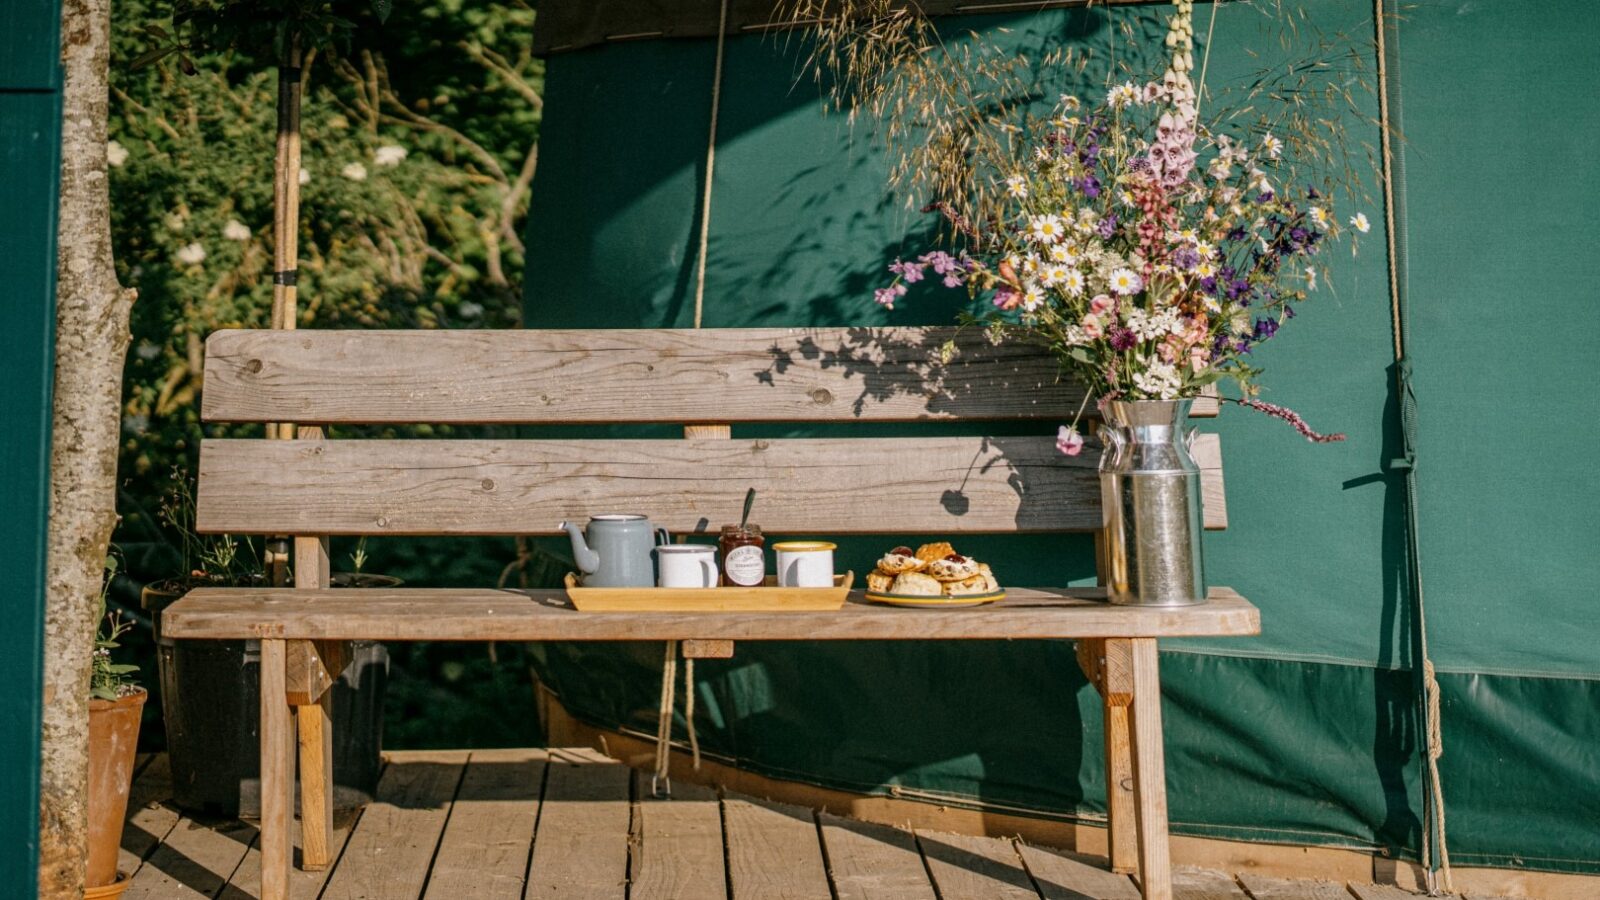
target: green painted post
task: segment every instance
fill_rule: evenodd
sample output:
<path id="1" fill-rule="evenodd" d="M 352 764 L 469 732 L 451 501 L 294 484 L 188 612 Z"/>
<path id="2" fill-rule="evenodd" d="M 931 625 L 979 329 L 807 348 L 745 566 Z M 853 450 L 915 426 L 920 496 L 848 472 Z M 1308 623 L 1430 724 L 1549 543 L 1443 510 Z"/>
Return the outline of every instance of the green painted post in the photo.
<path id="1" fill-rule="evenodd" d="M 37 878 L 42 626 L 43 616 L 56 268 L 56 222 L 60 123 L 59 0 L 8 0 L 0 4 L 0 173 L 4 173 L 4 216 L 0 218 L 0 280 L 7 294 L 0 302 L 0 360 L 4 360 L 4 385 L 0 392 L 0 605 L 4 626 L 0 631 L 0 848 L 0 882 L 7 896 L 34 896 Z"/>

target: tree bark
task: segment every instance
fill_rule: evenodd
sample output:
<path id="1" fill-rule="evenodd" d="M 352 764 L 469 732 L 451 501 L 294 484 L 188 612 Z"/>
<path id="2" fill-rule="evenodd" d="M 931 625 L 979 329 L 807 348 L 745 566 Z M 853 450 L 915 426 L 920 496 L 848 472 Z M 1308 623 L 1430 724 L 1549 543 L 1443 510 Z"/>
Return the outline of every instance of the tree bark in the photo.
<path id="1" fill-rule="evenodd" d="M 64 0 L 62 24 L 62 158 L 59 202 L 57 310 L 44 649 L 44 692 L 41 765 L 40 897 L 77 898 L 83 893 L 87 838 L 88 688 L 104 560 L 116 518 L 115 496 L 122 371 L 129 339 L 128 320 L 134 293 L 119 286 L 112 261 L 107 174 L 107 127 L 110 0 Z"/>

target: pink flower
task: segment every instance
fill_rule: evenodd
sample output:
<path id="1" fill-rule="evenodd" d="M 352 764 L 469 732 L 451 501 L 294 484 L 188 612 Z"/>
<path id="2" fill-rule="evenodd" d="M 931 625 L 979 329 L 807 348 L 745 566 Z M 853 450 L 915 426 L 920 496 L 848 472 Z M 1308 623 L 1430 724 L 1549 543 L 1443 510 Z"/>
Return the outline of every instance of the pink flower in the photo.
<path id="1" fill-rule="evenodd" d="M 1063 454 L 1069 456 L 1076 456 L 1080 454 L 1085 444 L 1083 435 L 1074 427 L 1064 425 L 1059 428 L 1056 443 L 1057 449 Z"/>
<path id="2" fill-rule="evenodd" d="M 1112 311 L 1115 307 L 1115 301 L 1109 295 L 1101 293 L 1091 299 L 1090 306 L 1091 311 L 1096 315 L 1104 315 Z"/>
<path id="3" fill-rule="evenodd" d="M 1081 326 L 1086 336 L 1091 339 L 1097 339 L 1103 336 L 1104 333 L 1102 321 L 1096 316 L 1091 315 L 1086 317 L 1081 321 Z"/>
<path id="4" fill-rule="evenodd" d="M 1023 299 L 1021 293 L 1008 287 L 1001 286 L 996 292 L 993 301 L 996 307 L 1006 311 L 1018 307 Z"/>
<path id="5" fill-rule="evenodd" d="M 888 287 L 877 289 L 874 293 L 874 298 L 876 302 L 885 307 L 892 310 L 897 299 L 907 293 L 907 287 L 902 283 L 897 283 Z"/>
<path id="6" fill-rule="evenodd" d="M 914 283 L 921 280 L 924 276 L 924 269 L 925 265 L 914 262 L 904 262 L 898 259 L 888 267 L 890 271 L 904 279 L 905 283 Z"/>

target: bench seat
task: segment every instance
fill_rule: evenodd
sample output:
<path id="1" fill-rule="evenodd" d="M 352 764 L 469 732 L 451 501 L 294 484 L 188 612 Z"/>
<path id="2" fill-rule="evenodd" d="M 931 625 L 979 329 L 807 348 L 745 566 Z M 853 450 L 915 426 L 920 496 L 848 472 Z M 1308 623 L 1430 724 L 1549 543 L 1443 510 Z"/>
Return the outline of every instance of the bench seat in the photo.
<path id="1" fill-rule="evenodd" d="M 1229 588 L 1212 588 L 1208 604 L 1168 609 L 1109 605 L 1103 588 L 1008 589 L 1007 599 L 988 606 L 965 609 L 922 609 L 889 607 L 865 602 L 858 590 L 838 611 L 680 613 L 580 612 L 572 608 L 563 591 L 429 588 L 338 590 L 231 588 L 198 588 L 164 610 L 163 635 L 174 638 L 326 640 L 601 641 L 636 640 L 853 640 L 1147 638 L 1255 635 L 1260 629 L 1258 609 Z"/>

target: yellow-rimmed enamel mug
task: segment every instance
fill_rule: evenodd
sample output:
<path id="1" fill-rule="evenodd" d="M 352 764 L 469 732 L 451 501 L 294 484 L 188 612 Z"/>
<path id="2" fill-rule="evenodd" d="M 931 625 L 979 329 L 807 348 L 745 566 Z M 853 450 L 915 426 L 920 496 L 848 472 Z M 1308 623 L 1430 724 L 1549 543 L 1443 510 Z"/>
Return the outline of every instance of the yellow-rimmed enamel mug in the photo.
<path id="1" fill-rule="evenodd" d="M 789 541 L 773 544 L 777 565 L 777 584 L 782 587 L 829 587 L 833 586 L 835 544 L 822 541 Z"/>

